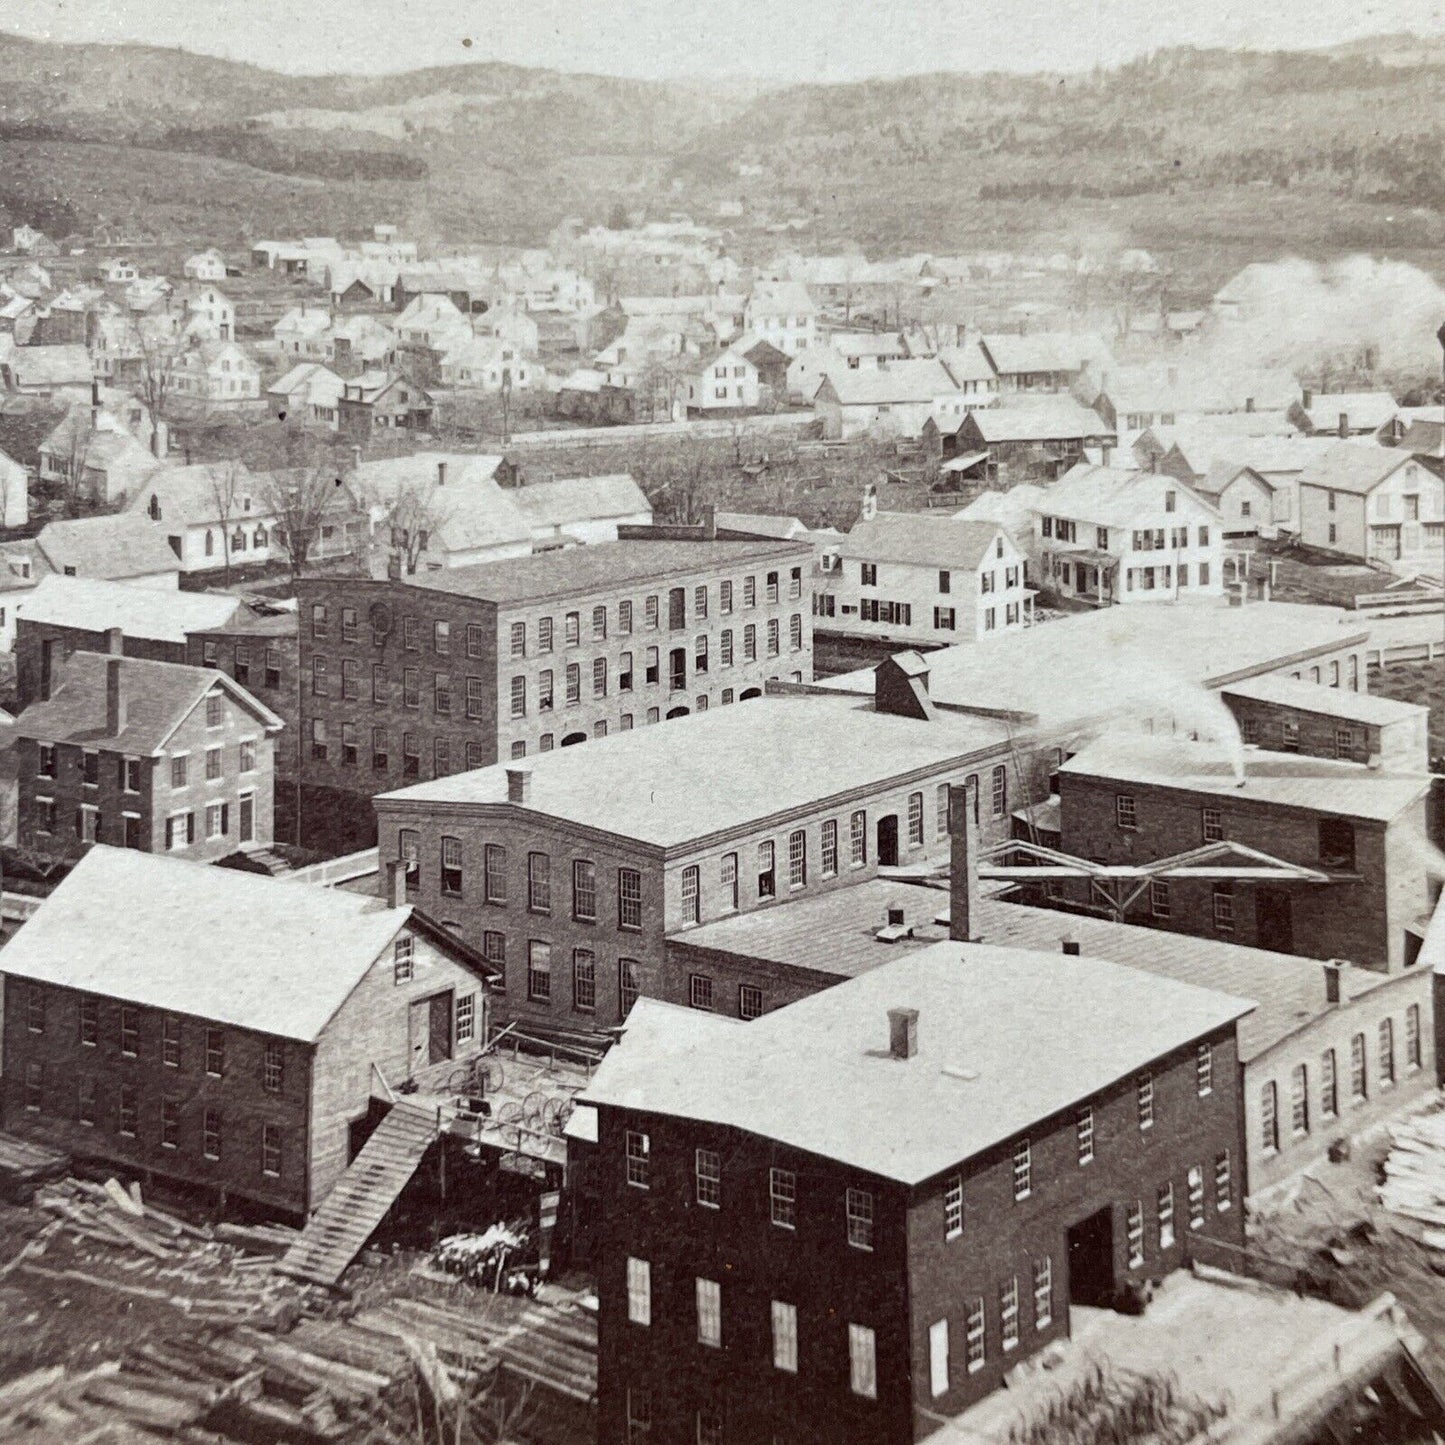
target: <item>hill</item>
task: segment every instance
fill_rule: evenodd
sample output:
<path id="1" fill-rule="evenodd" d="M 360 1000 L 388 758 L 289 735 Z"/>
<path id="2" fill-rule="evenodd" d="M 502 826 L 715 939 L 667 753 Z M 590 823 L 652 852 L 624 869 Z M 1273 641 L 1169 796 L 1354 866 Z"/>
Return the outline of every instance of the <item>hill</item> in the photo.
<path id="1" fill-rule="evenodd" d="M 1324 254 L 1358 246 L 1436 259 L 1445 243 L 1445 41 L 1393 35 L 1310 53 L 1169 50 L 1115 69 L 1080 76 L 943 74 L 845 85 L 762 88 L 730 80 L 653 83 L 478 62 L 379 77 L 291 76 L 175 50 L 136 46 L 61 46 L 0 35 L 0 212 L 65 231 L 103 220 L 228 242 L 262 231 L 351 232 L 384 214 L 424 237 L 535 243 L 568 214 L 601 221 L 615 203 L 709 213 L 718 199 L 744 200 L 752 222 L 797 215 L 809 221 L 808 247 L 861 244 L 870 254 L 1032 246 L 1065 249 L 1102 234 L 1220 267 L 1265 248 Z M 741 243 L 775 244 L 747 222 Z"/>

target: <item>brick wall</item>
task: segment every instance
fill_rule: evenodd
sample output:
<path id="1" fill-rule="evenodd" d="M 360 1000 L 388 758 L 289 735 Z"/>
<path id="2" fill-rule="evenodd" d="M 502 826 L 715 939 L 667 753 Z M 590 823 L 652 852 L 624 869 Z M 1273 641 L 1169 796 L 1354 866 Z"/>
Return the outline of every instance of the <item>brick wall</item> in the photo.
<path id="1" fill-rule="evenodd" d="M 20 617 L 17 624 L 15 645 L 17 700 L 22 709 L 40 697 L 42 680 L 42 660 L 45 642 L 53 642 L 52 663 L 56 676 L 65 659 L 76 651 L 108 652 L 108 640 L 105 632 L 64 627 Z M 143 659 L 179 663 L 187 662 L 186 644 L 129 636 L 123 639 L 123 655 Z"/>
<path id="2" fill-rule="evenodd" d="M 93 1047 L 80 1042 L 80 992 L 4 979 L 4 1128 L 132 1171 L 156 1173 L 298 1214 L 307 1208 L 307 1102 L 310 1091 L 312 1058 L 309 1046 L 283 1039 L 283 1088 L 275 1094 L 262 1087 L 266 1035 L 225 1027 L 224 1070 L 220 1079 L 206 1073 L 206 1020 L 174 1015 L 180 1038 L 179 1065 L 163 1062 L 163 1012 L 140 1008 L 136 1057 L 121 1054 L 120 1003 L 104 997 L 98 1000 L 97 1041 Z M 278 1178 L 262 1173 L 262 1124 L 271 1123 L 282 1129 L 282 1160 Z M 220 1111 L 222 1127 L 220 1160 L 203 1157 L 203 1116 L 207 1107 Z M 135 1089 L 136 1125 L 134 1138 L 119 1133 L 122 1085 Z M 179 1109 L 176 1148 L 162 1145 L 162 1100 L 173 1100 Z M 42 1068 L 42 1101 L 38 1112 L 27 1108 L 25 1081 L 31 1063 Z M 43 1033 L 30 1032 L 28 1002 L 32 987 L 40 987 L 46 1000 Z M 92 1080 L 95 1086 L 95 1125 L 79 1123 L 81 1085 Z"/>

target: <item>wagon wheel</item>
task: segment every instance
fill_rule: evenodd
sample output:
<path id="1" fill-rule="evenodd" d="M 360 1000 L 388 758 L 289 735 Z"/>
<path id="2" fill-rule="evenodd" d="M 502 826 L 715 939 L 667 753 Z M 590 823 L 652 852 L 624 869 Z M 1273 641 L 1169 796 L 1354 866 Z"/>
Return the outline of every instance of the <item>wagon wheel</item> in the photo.
<path id="1" fill-rule="evenodd" d="M 534 1090 L 525 1097 L 522 1106 L 522 1122 L 531 1127 L 536 1127 L 542 1124 L 545 1110 L 549 1097 L 544 1091 Z"/>
<path id="2" fill-rule="evenodd" d="M 472 1064 L 464 1064 L 453 1070 L 448 1077 L 446 1085 L 446 1090 L 448 1094 L 455 1096 L 470 1094 L 474 1087 L 475 1070 Z"/>
<path id="3" fill-rule="evenodd" d="M 478 1060 L 475 1065 L 477 1081 L 484 1094 L 491 1094 L 500 1090 L 503 1086 L 505 1075 L 501 1059 L 494 1055 L 489 1055 Z"/>
<path id="4" fill-rule="evenodd" d="M 500 1106 L 495 1117 L 498 1124 L 503 1125 L 513 1125 L 520 1124 L 523 1119 L 523 1105 L 514 1101 L 510 1101 Z"/>
<path id="5" fill-rule="evenodd" d="M 575 1107 L 575 1100 L 569 1096 L 551 1099 L 544 1113 L 544 1119 L 547 1126 L 554 1134 L 560 1137 Z"/>

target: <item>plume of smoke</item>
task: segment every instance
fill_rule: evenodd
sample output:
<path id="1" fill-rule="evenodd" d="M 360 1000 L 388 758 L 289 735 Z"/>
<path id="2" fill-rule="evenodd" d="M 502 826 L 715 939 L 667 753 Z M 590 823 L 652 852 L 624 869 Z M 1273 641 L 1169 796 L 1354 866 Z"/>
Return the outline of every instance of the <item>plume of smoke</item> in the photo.
<path id="1" fill-rule="evenodd" d="M 1440 357 L 1435 332 L 1445 318 L 1445 290 L 1428 274 L 1409 263 L 1356 255 L 1324 265 L 1293 257 L 1247 267 L 1227 286 L 1228 295 L 1238 303 L 1236 315 L 1221 315 L 1206 345 L 1216 359 L 1246 366 L 1273 366 L 1303 371 L 1333 364 L 1355 365 L 1368 354 L 1376 370 L 1433 373 Z"/>

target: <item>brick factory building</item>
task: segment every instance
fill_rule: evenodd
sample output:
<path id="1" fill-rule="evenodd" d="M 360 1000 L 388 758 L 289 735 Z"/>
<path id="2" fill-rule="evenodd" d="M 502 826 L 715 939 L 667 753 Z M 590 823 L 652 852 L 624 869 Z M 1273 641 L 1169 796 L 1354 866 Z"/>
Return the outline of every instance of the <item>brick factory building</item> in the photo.
<path id="1" fill-rule="evenodd" d="M 1390 770 L 1301 754 L 1244 749 L 1236 759 L 1218 744 L 1164 736 L 1117 735 L 1095 741 L 1060 767 L 1060 835 L 1063 852 L 1107 864 L 1152 862 L 1213 843 L 1243 845 L 1304 875 L 1296 879 L 1156 879 L 1140 892 L 1129 910 L 1157 927 L 1323 959 L 1346 959 L 1358 966 L 1396 973 L 1414 962 L 1433 901 L 1426 873 L 1428 773 Z M 1058 884 L 1060 896 L 1084 902 L 1083 885 Z"/>
<path id="2" fill-rule="evenodd" d="M 946 941 L 890 963 L 745 1025 L 646 999 L 581 1099 L 596 1109 L 600 1325 L 598 1441 L 615 1445 L 640 1437 L 905 1445 L 999 1387 L 1010 1369 L 1069 1332 L 1071 1305 L 1112 1305 L 1202 1253 L 1243 1243 L 1237 1026 L 1248 1002 L 1093 958 Z"/>
<path id="3" fill-rule="evenodd" d="M 356 1129 L 369 1119 L 378 1073 L 389 1088 L 477 1053 L 487 1033 L 486 965 L 410 905 L 98 846 L 90 851 L 5 948 L 3 959 L 3 1128 L 121 1170 L 157 1175 L 300 1217 L 322 1200 L 353 1157 Z M 204 928 L 208 958 L 196 959 L 197 926 Z"/>
<path id="4" fill-rule="evenodd" d="M 535 754 L 758 696 L 770 678 L 802 683 L 812 678 L 812 624 L 804 586 L 812 548 L 782 541 L 647 541 L 607 543 L 474 566 L 424 572 L 396 582 L 348 578 L 307 579 L 300 584 L 301 776 L 303 831 L 336 850 L 367 845 L 376 836 L 370 798 L 397 787 Z"/>
<path id="5" fill-rule="evenodd" d="M 1045 764 L 1013 752 L 1007 726 L 997 718 L 930 711 L 917 655 L 879 665 L 877 702 L 830 695 L 777 696 L 551 754 L 412 786 L 376 799 L 381 859 L 405 859 L 416 901 L 507 971 L 503 1015 L 574 1031 L 611 1028 L 639 994 L 676 998 L 677 982 L 666 969 L 666 937 L 735 912 L 748 913 L 873 876 L 882 868 L 936 866 L 948 853 L 948 783 L 964 785 L 990 842 L 1010 834 L 1010 801 L 1021 784 L 1046 794 Z"/>

